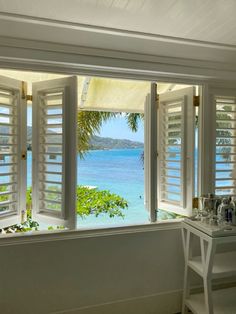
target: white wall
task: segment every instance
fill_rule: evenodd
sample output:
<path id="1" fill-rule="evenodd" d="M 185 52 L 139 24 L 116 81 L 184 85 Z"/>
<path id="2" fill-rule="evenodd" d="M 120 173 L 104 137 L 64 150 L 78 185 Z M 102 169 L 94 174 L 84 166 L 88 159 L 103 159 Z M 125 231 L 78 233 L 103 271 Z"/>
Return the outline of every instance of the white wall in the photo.
<path id="1" fill-rule="evenodd" d="M 108 313 L 143 314 L 153 313 L 158 314 L 175 313 L 180 310 L 183 269 L 183 256 L 180 229 L 173 229 L 125 234 L 55 241 L 4 246 L 0 247 L 0 312 L 6 314 L 71 313 L 87 314 L 100 313 L 104 314 Z"/>

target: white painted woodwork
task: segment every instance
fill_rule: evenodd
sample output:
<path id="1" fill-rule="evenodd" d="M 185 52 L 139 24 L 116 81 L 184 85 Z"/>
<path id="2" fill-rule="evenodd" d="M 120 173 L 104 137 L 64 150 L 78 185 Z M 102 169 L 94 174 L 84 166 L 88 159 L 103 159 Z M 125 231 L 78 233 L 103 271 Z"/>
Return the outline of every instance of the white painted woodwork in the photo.
<path id="1" fill-rule="evenodd" d="M 216 225 L 204 224 L 200 221 L 196 221 L 186 218 L 188 224 L 193 227 L 196 233 L 202 232 L 209 236 L 213 237 L 217 237 L 221 238 L 217 241 L 221 241 L 219 242 L 223 243 L 227 240 L 227 236 L 236 236 L 236 226 L 230 225 L 232 226 L 226 226 L 223 228 Z"/>
<path id="2" fill-rule="evenodd" d="M 174 91 L 161 94 L 159 100 L 158 141 L 158 191 L 158 208 L 175 212 L 187 216 L 191 215 L 192 207 L 192 201 L 194 190 L 194 132 L 195 128 L 194 123 L 194 108 L 193 103 L 194 87 L 189 87 L 184 89 Z M 174 139 L 175 143 L 172 143 Z"/>
<path id="3" fill-rule="evenodd" d="M 0 76 L 0 138 L 7 140 L 6 144 L 0 144 L 0 186 L 5 190 L 0 193 L 1 196 L 6 198 L 6 200 L 0 202 L 0 228 L 7 227 L 22 221 L 26 215 L 26 159 L 27 155 L 26 146 L 26 100 L 22 98 L 22 81 L 17 80 L 2 76 Z M 25 159 L 22 159 L 23 152 L 26 156 Z"/>
<path id="4" fill-rule="evenodd" d="M 208 84 L 204 84 L 200 90 L 200 103 L 198 121 L 199 128 L 198 147 L 198 196 L 205 195 L 208 193 L 214 193 L 214 172 L 213 165 L 215 157 L 214 152 L 214 147 L 215 143 L 212 136 L 212 132 L 214 127 L 214 122 L 212 116 L 212 106 L 213 106 L 209 92 L 209 88 Z M 205 157 L 208 156 L 208 158 Z"/>
<path id="5" fill-rule="evenodd" d="M 62 225 L 71 229 L 75 228 L 76 204 L 76 186 L 77 182 L 76 175 L 77 148 L 76 144 L 77 108 L 77 77 L 69 77 L 67 78 L 58 79 L 33 83 L 33 118 L 32 127 L 33 131 L 32 138 L 33 174 L 33 190 L 32 194 L 33 210 L 33 218 L 40 223 L 45 223 L 49 225 Z M 55 168 L 54 162 L 57 164 Z"/>
<path id="6" fill-rule="evenodd" d="M 236 275 L 236 252 L 232 251 L 234 252 L 219 253 L 215 255 L 214 260 L 212 272 L 212 279 L 222 278 L 234 276 Z M 200 255 L 196 257 L 192 258 L 192 260 L 188 261 L 188 265 L 201 276 L 205 275 L 204 274 L 204 271 Z"/>
<path id="7" fill-rule="evenodd" d="M 78 24 L 83 26 L 104 28 L 126 30 L 132 32 L 151 34 L 203 41 L 236 45 L 236 23 L 234 14 L 236 10 L 236 3 L 232 1 L 212 0 L 199 2 L 182 0 L 178 1 L 172 0 L 162 0 L 158 1 L 152 0 L 126 0 L 109 0 L 105 1 L 101 0 L 96 1 L 94 0 L 87 1 L 83 0 L 71 0 L 69 4 L 67 0 L 54 0 L 48 1 L 44 0 L 33 4 L 30 0 L 21 0 L 19 5 L 17 0 L 11 1 L 0 0 L 1 12 L 6 14 L 23 15 L 25 19 L 39 18 Z"/>
<path id="8" fill-rule="evenodd" d="M 182 311 L 182 314 L 188 313 L 188 308 L 195 314 L 217 314 L 224 313 L 231 314 L 236 311 L 236 304 L 235 299 L 236 287 L 213 291 L 212 288 L 212 280 L 217 279 L 230 278 L 236 274 L 236 266 L 235 261 L 236 255 L 236 251 L 227 251 L 223 253 L 215 253 L 219 244 L 234 244 L 236 241 L 236 235 L 227 234 L 228 236 L 222 233 L 217 236 L 211 236 L 202 231 L 201 225 L 205 225 L 201 223 L 196 224 L 194 220 L 192 223 L 187 218 L 183 224 L 182 233 L 185 261 L 184 285 Z M 195 294 L 191 291 L 190 270 L 191 270 L 198 274 L 203 279 L 203 293 L 199 294 Z M 197 256 L 193 255 L 194 242 L 193 240 L 194 236 L 199 241 L 200 247 L 200 255 Z"/>
<path id="9" fill-rule="evenodd" d="M 230 288 L 222 290 L 213 291 L 212 295 L 214 307 L 214 314 L 231 314 L 235 313 L 236 303 L 235 298 L 236 292 L 236 288 L 234 287 L 235 288 Z M 195 294 L 191 296 L 191 298 L 192 299 L 186 300 L 186 304 L 191 311 L 195 314 L 208 314 L 204 302 L 204 294 L 202 293 L 200 294 Z"/>
<path id="10" fill-rule="evenodd" d="M 144 186 L 145 192 L 144 199 L 145 207 L 148 211 L 150 220 L 152 222 L 156 221 L 157 199 L 157 144 L 157 120 L 158 116 L 157 95 L 157 84 L 153 82 L 150 86 L 150 92 L 147 96 L 144 106 L 144 165 Z"/>
<path id="11" fill-rule="evenodd" d="M 201 15 L 197 17 L 198 26 L 195 30 L 200 31 L 199 38 L 196 42 L 196 36 L 183 36 L 187 29 L 186 24 L 191 24 L 188 29 L 192 29 L 193 19 L 184 14 L 185 5 L 181 6 L 181 23 L 172 23 L 164 16 L 157 18 L 155 10 L 155 5 L 159 7 L 159 1 L 153 0 L 154 9 L 147 14 L 142 9 L 139 15 L 143 18 L 138 18 L 137 11 L 132 17 L 138 21 L 130 23 L 138 26 L 138 31 L 133 31 L 131 26 L 128 22 L 132 20 L 129 13 L 127 21 L 122 21 L 121 28 L 114 22 L 124 18 L 124 11 L 115 11 L 116 19 L 112 18 L 112 25 L 104 27 L 108 18 L 106 11 L 102 11 L 104 1 L 97 2 L 90 13 L 87 12 L 91 5 L 87 2 L 83 5 L 87 16 L 92 15 L 93 23 L 99 15 L 95 13 L 98 8 L 101 7 L 101 14 L 107 16 L 102 19 L 102 26 L 94 26 L 88 25 L 83 21 L 73 22 L 73 16 L 67 21 L 69 8 L 75 13 L 77 18 L 81 12 L 82 21 L 84 17 L 81 7 L 76 11 L 77 3 L 73 2 L 69 7 L 67 2 L 62 1 L 58 7 L 58 1 L 56 6 L 50 7 L 51 1 L 44 4 L 40 2 L 37 7 L 42 6 L 43 11 L 42 15 L 30 10 L 35 7 L 31 5 L 25 10 L 24 8 L 29 2 L 23 3 L 20 7 L 13 1 L 9 1 L 4 3 L 5 10 L 0 11 L 0 36 L 2 37 L 1 44 L 1 54 L 10 47 L 5 45 L 4 46 L 2 41 L 16 39 L 19 45 L 18 39 L 37 41 L 32 47 L 36 48 L 38 57 L 43 52 L 42 45 L 63 44 L 65 47 L 57 47 L 62 53 L 67 49 L 72 50 L 77 53 L 81 50 L 81 57 L 78 63 L 85 64 L 84 58 L 89 55 L 98 56 L 97 51 L 89 51 L 86 49 L 100 49 L 103 56 L 107 51 L 107 57 L 112 58 L 114 54 L 118 55 L 130 53 L 132 55 L 123 59 L 130 65 L 130 58 L 141 59 L 137 54 L 146 55 L 144 60 L 156 58 L 157 56 L 167 65 L 165 59 L 169 57 L 174 58 L 173 63 L 177 65 L 176 58 L 179 58 L 186 66 L 186 60 L 190 61 L 190 66 L 195 62 L 200 60 L 204 63 L 209 62 L 204 67 L 215 69 L 214 62 L 217 62 L 217 66 L 231 70 L 235 67 L 235 22 L 228 22 L 232 19 L 225 17 L 226 12 L 218 8 L 219 2 L 221 7 L 225 7 L 228 11 L 227 13 L 231 15 L 236 4 L 228 6 L 225 1 L 218 0 L 216 6 L 213 0 L 207 2 L 211 9 L 207 14 L 211 14 L 216 10 L 220 19 L 224 18 L 224 23 L 220 22 L 217 23 L 217 28 L 213 27 L 215 36 L 212 36 L 206 29 L 217 20 L 216 15 L 210 24 L 208 17 L 204 20 Z M 160 30 L 159 26 L 155 26 L 154 22 L 158 24 L 161 18 L 163 18 L 163 29 L 173 28 L 167 36 L 164 36 Z M 57 13 L 65 4 L 66 10 L 63 9 L 63 16 L 57 17 Z M 181 34 L 175 34 L 174 30 L 177 30 L 182 24 Z M 53 17 L 47 17 L 47 13 L 53 10 Z M 145 26 L 151 23 L 151 30 L 147 30 Z M 224 41 L 227 36 L 231 36 L 231 41 Z M 225 24 L 229 23 L 227 27 L 227 33 L 223 29 Z M 112 5 L 109 11 L 109 17 L 112 15 Z M 172 7 L 168 7 L 165 12 L 172 11 Z M 6 4 L 12 3 L 14 10 L 9 4 L 9 11 Z M 219 38 L 215 40 L 217 36 L 222 36 L 222 44 Z M 191 13 L 195 14 L 198 10 L 194 9 Z M 155 14 L 154 18 L 151 18 L 150 14 Z M 164 7 L 168 1 L 163 2 Z M 49 10 L 44 10 L 46 5 Z M 210 34 L 209 38 L 203 37 Z M 25 44 L 21 48 L 26 49 Z M 204 6 L 202 2 L 200 7 Z M 113 62 L 112 67 L 114 67 L 114 59 Z M 39 45 L 39 41 L 43 42 Z"/>
<path id="12" fill-rule="evenodd" d="M 212 141 L 214 144 L 213 148 L 214 158 L 212 165 L 213 180 L 214 194 L 223 196 L 226 195 L 236 196 L 235 182 L 236 178 L 236 112 L 236 95 L 235 90 L 223 89 L 214 90 L 210 90 L 210 101 L 212 105 L 212 110 L 211 114 L 212 120 Z"/>

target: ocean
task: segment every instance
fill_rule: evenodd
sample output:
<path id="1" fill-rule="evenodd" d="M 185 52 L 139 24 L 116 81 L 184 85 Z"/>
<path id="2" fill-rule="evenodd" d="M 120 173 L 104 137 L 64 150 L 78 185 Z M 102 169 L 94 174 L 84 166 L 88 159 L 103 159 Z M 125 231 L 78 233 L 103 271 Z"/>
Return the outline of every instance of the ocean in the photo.
<path id="1" fill-rule="evenodd" d="M 85 218 L 77 217 L 77 228 L 86 228 L 136 224 L 143 224 L 149 222 L 148 213 L 144 207 L 144 175 L 143 164 L 141 160 L 142 149 L 118 149 L 116 150 L 99 150 L 89 151 L 84 159 L 80 159 L 78 155 L 77 179 L 78 185 L 86 185 L 95 186 L 100 189 L 106 189 L 123 197 L 128 201 L 128 209 L 124 209 L 125 218 L 117 217 L 111 218 L 107 215 L 101 215 L 98 217 L 91 215 Z M 32 156 L 31 152 L 28 152 L 27 167 L 27 186 L 31 186 L 32 182 L 31 172 L 32 162 Z"/>
<path id="2" fill-rule="evenodd" d="M 93 215 L 83 218 L 77 216 L 77 228 L 93 228 L 100 227 L 129 225 L 140 224 L 144 224 L 149 222 L 149 215 L 144 206 L 144 171 L 141 156 L 143 149 L 119 149 L 115 150 L 96 150 L 88 152 L 84 159 L 80 159 L 78 155 L 77 180 L 78 185 L 94 186 L 100 189 L 110 190 L 111 192 L 123 197 L 128 201 L 128 209 L 123 209 L 124 217 L 115 217 L 111 218 L 107 215 L 103 214 L 96 217 Z M 27 185 L 29 188 L 32 184 L 32 153 L 28 151 L 27 166 Z M 219 166 L 229 171 L 229 181 L 230 179 L 232 170 L 230 164 L 225 163 L 225 160 L 221 157 L 217 157 L 217 161 L 222 161 L 224 164 Z M 158 211 L 158 219 L 166 219 L 171 218 L 171 215 L 164 211 Z M 228 181 L 219 181 L 222 186 L 229 184 Z M 197 174 L 197 158 L 196 157 L 195 169 Z M 1 171 L 6 172 L 4 169 L 6 167 L 1 167 Z M 197 150 L 194 155 L 197 157 Z M 225 193 L 225 189 L 222 191 Z"/>

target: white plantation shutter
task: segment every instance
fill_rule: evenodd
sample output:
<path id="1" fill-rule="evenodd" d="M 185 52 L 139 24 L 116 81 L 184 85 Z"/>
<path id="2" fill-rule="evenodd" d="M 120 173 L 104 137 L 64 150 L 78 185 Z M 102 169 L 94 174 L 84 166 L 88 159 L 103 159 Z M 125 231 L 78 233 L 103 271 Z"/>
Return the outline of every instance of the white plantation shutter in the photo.
<path id="1" fill-rule="evenodd" d="M 193 193 L 194 189 L 194 128 L 195 128 L 193 100 L 194 88 L 191 87 L 180 90 L 166 93 L 160 95 L 159 125 L 158 148 L 159 157 L 158 168 L 158 208 L 184 215 L 191 215 Z"/>
<path id="2" fill-rule="evenodd" d="M 214 140 L 215 148 L 214 173 L 214 189 L 216 195 L 225 196 L 231 195 L 232 196 L 236 196 L 236 95 L 234 96 L 214 96 L 215 121 Z"/>
<path id="3" fill-rule="evenodd" d="M 26 100 L 22 98 L 22 82 L 12 79 L 0 76 L 0 229 L 21 222 L 21 213 L 25 213 L 26 207 Z"/>
<path id="4" fill-rule="evenodd" d="M 147 95 L 144 110 L 144 163 L 145 193 L 144 198 L 145 208 L 149 211 L 150 215 L 150 219 L 152 222 L 156 220 L 157 200 L 157 88 L 155 83 L 151 83 L 151 89 L 150 94 Z"/>
<path id="5" fill-rule="evenodd" d="M 33 136 L 32 140 L 33 158 L 33 218 L 40 223 L 58 225 L 62 225 L 69 228 L 75 228 L 76 202 L 76 162 L 77 156 L 76 152 L 77 96 L 77 77 L 66 78 L 34 83 L 33 84 Z"/>

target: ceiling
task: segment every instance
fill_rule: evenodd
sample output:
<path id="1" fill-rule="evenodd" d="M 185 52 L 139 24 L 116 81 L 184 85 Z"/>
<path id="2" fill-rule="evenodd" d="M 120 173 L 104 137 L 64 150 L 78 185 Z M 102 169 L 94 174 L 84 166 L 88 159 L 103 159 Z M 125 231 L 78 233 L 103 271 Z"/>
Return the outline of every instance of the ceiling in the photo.
<path id="1" fill-rule="evenodd" d="M 63 53 L 66 51 L 71 54 L 70 62 L 77 64 L 84 64 L 114 67 L 114 60 L 116 60 L 118 68 L 122 59 L 122 67 L 130 68 L 133 59 L 133 67 L 136 68 L 135 61 L 149 62 L 148 66 L 153 70 L 153 62 L 157 67 L 157 72 L 162 73 L 160 65 L 172 64 L 181 66 L 177 72 L 183 72 L 182 66 L 190 66 L 194 65 L 212 69 L 211 77 L 215 77 L 215 68 L 228 71 L 236 71 L 236 0 L 39 0 L 0 0 L 0 55 L 6 53 L 9 58 L 19 58 L 19 52 L 14 51 L 14 47 L 22 49 L 20 53 L 24 55 L 23 50 L 28 49 L 29 58 L 33 58 L 43 51 L 59 51 Z M 7 47 L 13 47 L 10 56 Z M 67 57 L 60 55 L 60 61 Z M 90 56 L 89 62 L 84 56 Z M 185 75 L 190 73 L 187 67 Z M 32 54 L 30 49 L 34 49 L 34 54 Z M 229 79 L 229 73 L 224 73 Z M 165 72 L 169 70 L 165 67 Z"/>
<path id="2" fill-rule="evenodd" d="M 0 12 L 4 14 L 17 14 L 27 16 L 31 18 L 41 18 L 82 25 L 93 26 L 101 28 L 122 30 L 145 34 L 149 34 L 207 42 L 221 44 L 236 45 L 236 0 L 49 0 L 42 0 L 38 1 L 32 0 L 0 0 Z M 11 32 L 8 27 L 4 30 Z"/>

